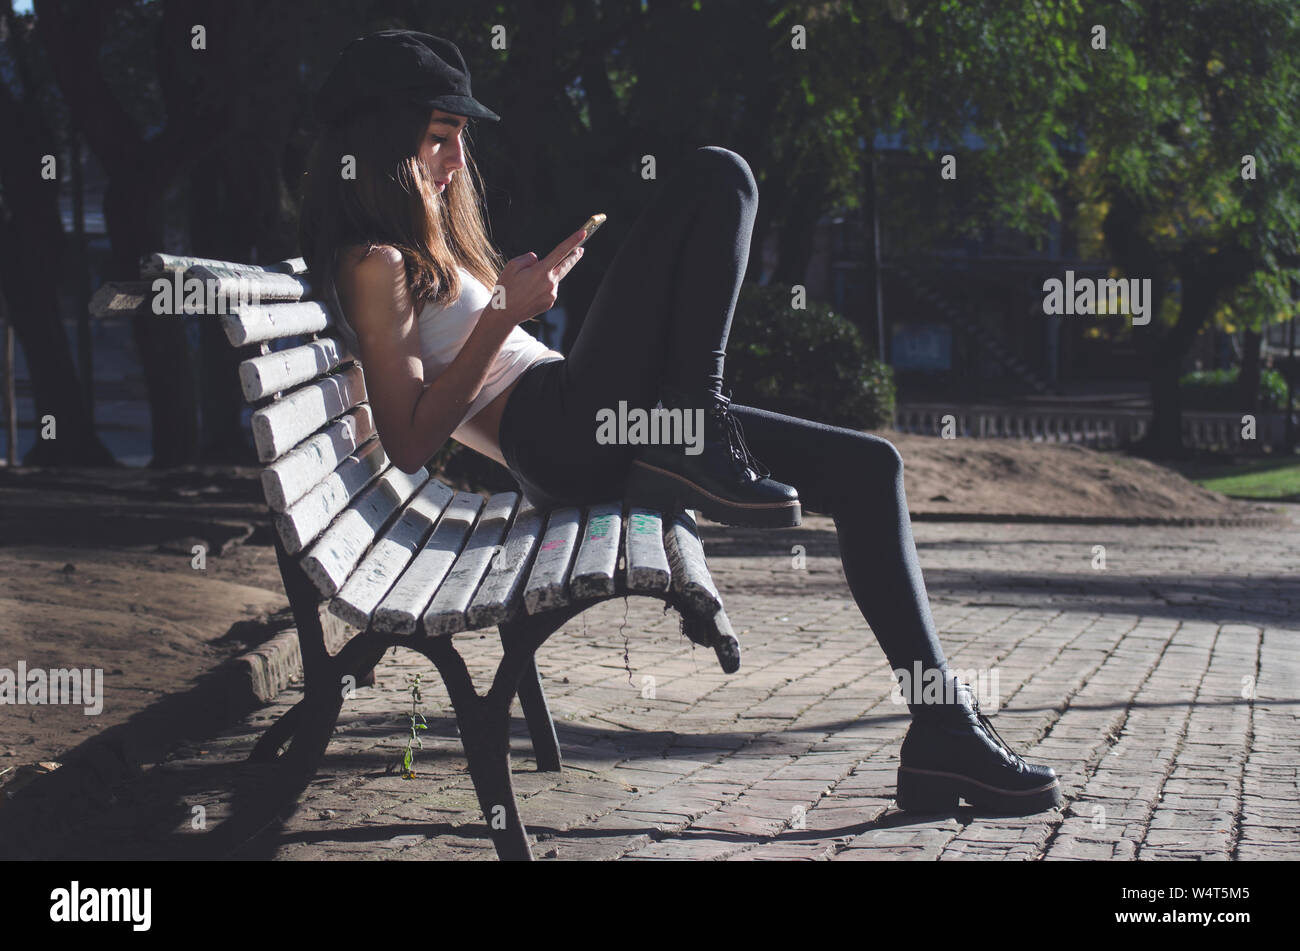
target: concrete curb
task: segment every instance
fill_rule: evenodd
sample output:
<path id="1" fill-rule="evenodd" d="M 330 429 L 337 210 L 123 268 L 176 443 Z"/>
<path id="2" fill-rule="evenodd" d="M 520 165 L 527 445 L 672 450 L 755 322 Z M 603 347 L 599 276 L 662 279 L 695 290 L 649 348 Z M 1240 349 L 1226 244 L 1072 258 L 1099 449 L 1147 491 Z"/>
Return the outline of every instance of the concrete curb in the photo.
<path id="1" fill-rule="evenodd" d="M 270 704 L 295 679 L 302 675 L 302 658 L 296 627 L 275 635 L 262 645 L 233 659 L 232 665 L 236 676 L 242 679 L 240 683 L 232 685 L 232 690 L 263 704 Z"/>
<path id="2" fill-rule="evenodd" d="M 911 521 L 942 522 L 1027 523 L 1036 524 L 1149 526 L 1154 527 L 1218 527 L 1263 528 L 1281 527 L 1290 523 L 1285 511 L 1277 511 L 1271 514 L 1259 514 L 1221 517 L 1199 516 L 1078 516 L 1062 515 L 962 513 L 958 512 L 910 512 Z"/>

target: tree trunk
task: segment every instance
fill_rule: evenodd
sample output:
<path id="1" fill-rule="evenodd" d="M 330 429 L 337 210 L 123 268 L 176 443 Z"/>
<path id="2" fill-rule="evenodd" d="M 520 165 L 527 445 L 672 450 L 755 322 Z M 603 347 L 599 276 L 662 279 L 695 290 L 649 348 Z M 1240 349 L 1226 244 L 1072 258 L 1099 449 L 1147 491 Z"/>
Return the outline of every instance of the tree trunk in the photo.
<path id="1" fill-rule="evenodd" d="M 58 0 L 35 0 L 36 26 L 72 118 L 108 174 L 103 210 L 112 248 L 110 278 L 131 279 L 137 274 L 140 255 L 164 249 L 163 205 L 166 189 L 186 162 L 213 146 L 229 123 L 229 103 L 223 96 L 198 96 L 190 46 L 192 26 L 231 13 L 224 4 L 213 7 L 198 0 L 164 0 L 154 58 L 167 119 L 166 125 L 149 139 L 117 97 L 99 65 L 98 53 L 112 24 L 113 5 L 74 5 Z M 183 317 L 147 315 L 134 318 L 132 327 L 150 402 L 154 468 L 188 464 L 198 461 L 198 385 Z"/>
<path id="2" fill-rule="evenodd" d="M 18 240 L 18 234 L 33 234 L 18 227 L 0 229 L 0 278 L 7 305 L 6 312 L 25 354 L 34 397 L 37 441 L 23 458 L 23 464 L 33 466 L 74 465 L 115 466 L 114 457 L 94 433 L 84 394 L 73 363 L 65 329 L 60 318 L 57 294 L 53 293 L 55 275 L 49 274 L 42 262 L 29 260 L 22 250 L 43 247 L 48 261 L 50 246 Z M 42 419 L 54 418 L 56 439 L 41 439 Z"/>
<path id="3" fill-rule="evenodd" d="M 1198 333 L 1209 324 L 1215 309 L 1223 295 L 1244 281 L 1249 274 L 1247 256 L 1238 249 L 1231 248 L 1210 252 L 1197 248 L 1187 248 L 1180 255 L 1178 265 L 1181 288 L 1179 316 L 1173 328 L 1159 343 L 1148 348 L 1152 371 L 1153 425 L 1146 441 L 1148 450 L 1157 457 L 1175 457 L 1185 455 L 1181 431 L 1181 404 L 1178 383 L 1184 361 Z M 1153 321 L 1157 301 L 1152 301 Z"/>
<path id="4" fill-rule="evenodd" d="M 64 283 L 64 241 L 58 203 L 58 182 L 38 179 L 43 155 L 59 156 L 56 173 L 64 173 L 56 137 L 46 122 L 32 83 L 24 82 L 25 101 L 15 100 L 7 87 L 0 83 L 0 153 L 0 182 L 7 214 L 0 224 L 0 289 L 6 298 L 8 317 L 24 352 L 34 396 L 37 441 L 23 461 L 29 465 L 114 465 L 113 457 L 96 436 L 83 384 L 75 370 L 59 304 L 58 290 Z M 20 72 L 26 71 L 32 52 L 25 47 L 29 35 L 18 28 L 11 12 L 6 18 L 10 53 Z M 47 416 L 55 419 L 55 440 L 40 439 L 41 420 Z"/>
<path id="5" fill-rule="evenodd" d="M 269 6 L 239 0 L 228 3 L 208 22 L 212 64 L 202 75 L 210 96 L 217 90 L 231 103 L 231 121 L 224 135 L 199 161 L 188 166 L 191 245 L 194 255 L 250 263 L 255 255 L 263 265 L 297 254 L 296 204 L 285 183 L 285 151 L 297 109 L 301 81 L 298 71 L 301 30 L 296 28 L 306 11 L 301 4 L 285 1 Z M 200 400 L 201 414 L 200 461 L 217 464 L 256 464 L 255 454 L 244 435 L 241 417 L 244 403 L 238 381 L 238 365 L 245 356 L 229 346 L 217 320 L 200 322 Z M 260 29 L 249 36 L 245 27 L 256 18 Z"/>
<path id="6" fill-rule="evenodd" d="M 196 318 L 145 314 L 132 318 L 132 333 L 140 358 L 151 413 L 152 466 L 159 469 L 198 462 L 197 378 L 185 323 Z M 112 274 L 119 278 L 138 273 L 138 259 L 145 252 L 163 249 L 163 195 L 151 175 L 118 175 L 109 181 L 104 195 L 104 215 L 112 250 Z"/>
<path id="7" fill-rule="evenodd" d="M 1246 329 L 1243 334 L 1243 349 L 1242 364 L 1239 377 L 1239 405 L 1244 412 L 1257 415 L 1260 410 L 1261 355 L 1262 333 Z"/>
<path id="8" fill-rule="evenodd" d="M 1150 388 L 1153 409 L 1152 426 L 1145 439 L 1145 447 L 1150 454 L 1160 458 L 1175 458 L 1185 454 L 1181 432 L 1181 396 L 1179 382 L 1182 360 L 1182 354 L 1169 354 L 1151 365 Z"/>
<path id="9" fill-rule="evenodd" d="M 812 180 L 805 179 L 793 190 L 790 202 L 780 220 L 777 235 L 777 260 L 773 273 L 773 282 L 792 285 L 805 283 L 810 260 L 812 256 L 817 224 L 822 214 L 825 195 L 824 179 L 816 178 Z"/>

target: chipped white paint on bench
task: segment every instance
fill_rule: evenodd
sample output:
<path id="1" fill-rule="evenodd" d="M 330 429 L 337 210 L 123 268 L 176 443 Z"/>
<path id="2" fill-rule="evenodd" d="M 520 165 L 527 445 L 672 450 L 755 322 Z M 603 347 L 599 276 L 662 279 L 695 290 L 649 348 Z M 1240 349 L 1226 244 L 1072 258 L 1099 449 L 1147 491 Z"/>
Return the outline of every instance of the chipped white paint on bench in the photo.
<path id="1" fill-rule="evenodd" d="M 239 307 L 231 313 L 221 314 L 222 326 L 231 345 L 238 347 L 296 335 L 322 332 L 333 323 L 328 311 L 321 303 L 314 301 L 299 301 L 288 303 L 249 305 Z"/>
<path id="2" fill-rule="evenodd" d="M 250 272 L 271 272 L 299 275 L 308 271 L 304 257 L 293 258 L 267 265 L 245 264 L 198 257 L 175 255 L 160 253 L 153 253 L 142 256 L 139 263 L 141 276 L 155 276 L 174 271 L 185 271 L 193 267 L 203 266 L 231 271 Z"/>
<path id="3" fill-rule="evenodd" d="M 284 512 L 276 515 L 274 520 L 286 552 L 291 555 L 297 554 L 307 547 L 390 462 L 378 439 L 371 440 L 341 462 L 337 468 Z"/>
<path id="4" fill-rule="evenodd" d="M 567 590 L 567 576 L 575 551 L 582 515 L 581 508 L 567 507 L 553 510 L 550 514 L 546 530 L 540 545 L 525 588 L 524 599 L 526 610 L 530 614 L 567 605 L 569 601 Z"/>
<path id="5" fill-rule="evenodd" d="M 643 508 L 631 507 L 628 514 L 628 523 L 624 533 L 627 588 L 632 592 L 661 593 L 669 589 L 671 578 L 670 567 L 664 547 L 662 518 L 659 513 Z"/>
<path id="6" fill-rule="evenodd" d="M 614 595 L 616 590 L 616 575 L 622 527 L 622 503 L 610 502 L 590 507 L 570 580 L 570 593 L 575 600 Z"/>
<path id="7" fill-rule="evenodd" d="M 447 505 L 433 532 L 413 562 L 376 609 L 373 623 L 375 630 L 389 634 L 409 636 L 416 633 L 419 620 L 450 570 L 462 548 L 483 503 L 482 497 L 474 493 L 457 492 Z"/>
<path id="8" fill-rule="evenodd" d="M 311 284 L 305 274 L 296 275 L 260 270 L 249 271 L 214 265 L 194 265 L 184 272 L 184 283 L 195 281 L 202 282 L 206 294 L 209 287 L 219 296 L 228 302 L 255 301 L 261 303 L 306 301 L 311 294 Z"/>
<path id="9" fill-rule="evenodd" d="M 330 612 L 354 626 L 364 629 L 377 606 L 412 561 L 455 493 L 443 483 L 431 480 L 401 513 L 390 529 L 372 547 L 330 604 Z"/>
<path id="10" fill-rule="evenodd" d="M 300 562 L 301 566 L 323 596 L 330 597 L 336 594 L 362 556 L 396 510 L 429 479 L 429 472 L 422 467 L 413 477 L 394 467 L 390 467 L 347 508 L 325 531 Z"/>
<path id="11" fill-rule="evenodd" d="M 343 371 L 293 390 L 282 399 L 255 411 L 252 416 L 252 427 L 260 461 L 267 462 L 274 460 L 329 422 L 366 399 L 366 394 L 362 369 L 356 364 Z"/>
<path id="12" fill-rule="evenodd" d="M 241 385 L 245 399 L 251 403 L 308 382 L 333 371 L 342 363 L 352 359 L 346 348 L 338 339 L 328 337 L 309 342 L 305 345 L 271 353 L 243 361 L 239 367 Z"/>
<path id="13" fill-rule="evenodd" d="M 501 543 L 520 497 L 519 492 L 501 492 L 489 498 L 466 545 L 423 616 L 423 631 L 432 636 L 451 634 L 466 630 L 466 611 L 495 555 L 502 550 Z"/>
<path id="14" fill-rule="evenodd" d="M 149 303 L 154 295 L 151 281 L 121 281 L 105 283 L 92 296 L 88 306 L 90 316 L 98 318 L 151 313 Z"/>
<path id="15" fill-rule="evenodd" d="M 372 414 L 368 403 L 356 407 L 262 471 L 261 480 L 268 505 L 273 512 L 283 512 L 336 469 L 340 463 L 375 434 Z"/>
<path id="16" fill-rule="evenodd" d="M 518 598 L 542 528 L 542 514 L 530 504 L 518 512 L 504 542 L 503 550 L 494 560 L 491 568 L 467 610 L 466 621 L 469 629 L 477 629 L 511 619 L 518 609 Z"/>
<path id="17" fill-rule="evenodd" d="M 696 611 L 706 616 L 713 616 L 722 606 L 721 599 L 707 567 L 695 520 L 689 512 L 681 512 L 676 515 L 664 534 L 666 552 L 672 568 L 671 588 Z"/>

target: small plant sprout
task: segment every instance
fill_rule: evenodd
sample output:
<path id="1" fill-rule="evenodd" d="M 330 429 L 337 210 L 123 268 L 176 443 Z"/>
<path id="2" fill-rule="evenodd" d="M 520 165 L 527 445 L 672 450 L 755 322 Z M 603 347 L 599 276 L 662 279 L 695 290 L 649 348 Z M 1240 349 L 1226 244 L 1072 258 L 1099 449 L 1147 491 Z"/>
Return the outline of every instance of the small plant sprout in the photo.
<path id="1" fill-rule="evenodd" d="M 410 692 L 412 700 L 412 706 L 409 716 L 410 726 L 408 739 L 404 750 L 399 773 L 404 780 L 414 778 L 416 774 L 413 767 L 415 748 L 424 749 L 418 731 L 427 729 L 427 722 L 424 716 L 419 712 L 418 708 L 422 701 L 420 690 L 423 673 L 417 673 L 410 680 Z"/>

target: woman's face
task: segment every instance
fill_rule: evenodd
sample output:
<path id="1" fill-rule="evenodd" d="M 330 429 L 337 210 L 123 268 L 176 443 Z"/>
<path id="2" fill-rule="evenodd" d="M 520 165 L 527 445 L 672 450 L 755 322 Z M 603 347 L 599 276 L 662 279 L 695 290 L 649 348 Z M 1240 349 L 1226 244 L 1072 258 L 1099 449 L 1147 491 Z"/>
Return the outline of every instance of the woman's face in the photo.
<path id="1" fill-rule="evenodd" d="M 434 180 L 439 193 L 445 192 L 454 174 L 465 166 L 463 146 L 461 137 L 468 121 L 466 117 L 434 109 L 425 130 L 418 155 Z"/>

